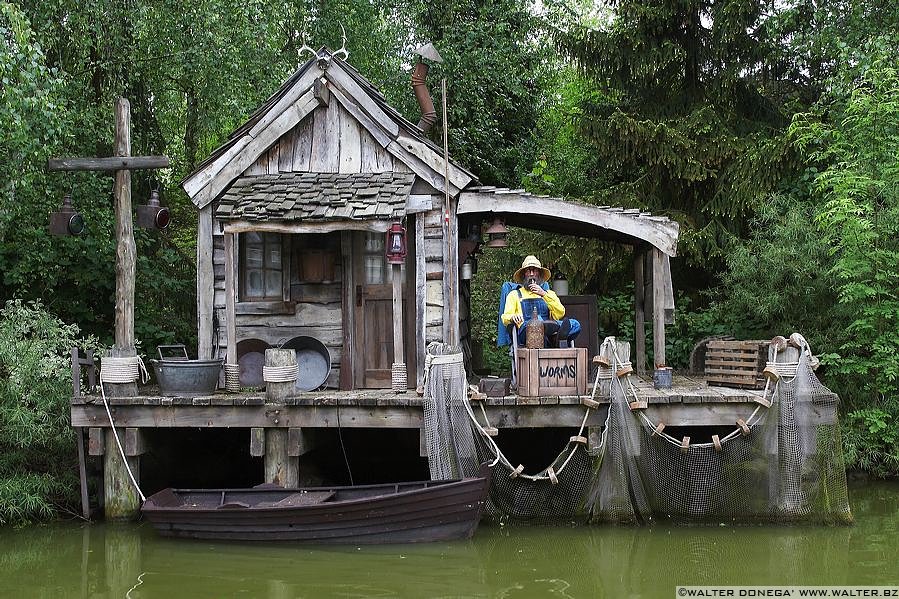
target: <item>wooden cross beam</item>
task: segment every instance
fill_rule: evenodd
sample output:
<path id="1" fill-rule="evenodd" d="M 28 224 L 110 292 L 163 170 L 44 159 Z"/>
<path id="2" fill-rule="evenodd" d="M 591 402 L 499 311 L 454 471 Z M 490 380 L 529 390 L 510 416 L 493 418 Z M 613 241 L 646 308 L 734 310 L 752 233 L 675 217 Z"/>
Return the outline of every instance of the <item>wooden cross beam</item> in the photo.
<path id="1" fill-rule="evenodd" d="M 136 357 L 134 330 L 134 306 L 136 249 L 133 231 L 131 192 L 131 170 L 166 168 L 170 166 L 169 158 L 164 156 L 131 156 L 130 104 L 126 98 L 118 98 L 115 109 L 115 156 L 95 158 L 65 158 L 48 160 L 48 171 L 115 171 L 114 197 L 115 201 L 116 236 L 116 292 L 115 315 L 115 344 L 110 355 L 114 357 Z M 109 396 L 133 396 L 137 394 L 137 387 L 136 383 L 109 385 Z"/>

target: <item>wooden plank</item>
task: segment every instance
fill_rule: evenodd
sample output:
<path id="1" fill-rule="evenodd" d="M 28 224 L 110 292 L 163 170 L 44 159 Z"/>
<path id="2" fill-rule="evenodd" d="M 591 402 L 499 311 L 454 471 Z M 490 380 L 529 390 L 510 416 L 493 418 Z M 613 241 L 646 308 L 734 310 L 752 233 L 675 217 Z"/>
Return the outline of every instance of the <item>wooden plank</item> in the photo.
<path id="1" fill-rule="evenodd" d="M 202 360 L 212 359 L 213 327 L 214 281 L 213 260 L 212 206 L 211 204 L 199 210 L 196 247 L 197 259 L 197 308 L 198 330 L 198 358 Z"/>
<path id="2" fill-rule="evenodd" d="M 415 289 L 415 305 L 416 325 L 414 338 L 416 344 L 417 366 L 416 387 L 423 385 L 425 373 L 427 310 L 427 284 L 425 268 L 425 260 L 423 251 L 424 241 L 424 221 L 422 213 L 413 215 L 414 239 Z"/>
<path id="3" fill-rule="evenodd" d="M 436 190 L 443 191 L 445 186 L 445 181 L 442 173 L 436 171 L 418 157 L 411 153 L 402 145 L 398 141 L 394 140 L 388 145 L 386 149 L 394 158 L 394 171 L 401 172 L 399 164 L 401 162 L 413 172 Z M 449 194 L 453 196 L 459 194 L 460 188 L 455 186 L 451 180 Z"/>
<path id="4" fill-rule="evenodd" d="M 95 456 L 99 456 L 105 454 L 105 434 L 103 428 L 95 427 L 90 427 L 88 430 L 88 455 Z"/>
<path id="5" fill-rule="evenodd" d="M 124 431 L 124 451 L 126 456 L 139 456 L 144 454 L 147 450 L 146 441 L 141 428 L 127 427 Z"/>
<path id="6" fill-rule="evenodd" d="M 441 179 L 448 176 L 450 182 L 456 189 L 462 189 L 473 180 L 471 176 L 451 163 L 447 163 L 442 155 L 421 141 L 401 133 L 395 142 L 412 155 L 419 159 L 433 171 L 438 174 Z M 444 185 L 435 188 L 443 191 Z"/>
<path id="7" fill-rule="evenodd" d="M 341 261 L 343 269 L 342 303 L 342 340 L 344 348 L 350 348 L 345 354 L 340 370 L 339 389 L 344 390 L 349 390 L 353 388 L 353 374 L 356 368 L 355 353 L 352 349 L 356 347 L 355 334 L 355 307 L 354 299 L 355 279 L 352 246 L 353 232 L 343 231 L 340 238 L 341 248 Z"/>
<path id="8" fill-rule="evenodd" d="M 380 123 L 375 121 L 358 103 L 351 99 L 342 91 L 335 86 L 332 90 L 333 94 L 345 111 L 352 115 L 369 136 L 371 140 L 375 141 L 381 149 L 385 148 L 389 143 L 395 139 L 397 133 L 391 133 L 392 128 L 386 127 Z M 398 126 L 396 130 L 398 133 Z"/>
<path id="9" fill-rule="evenodd" d="M 411 194 L 407 197 L 405 209 L 406 214 L 410 214 L 429 211 L 433 209 L 432 195 L 428 194 Z"/>
<path id="10" fill-rule="evenodd" d="M 305 172 L 309 171 L 312 142 L 312 131 L 314 118 L 307 116 L 294 128 L 294 143 L 293 147 L 294 151 L 292 165 L 294 171 L 299 172 Z"/>
<path id="11" fill-rule="evenodd" d="M 335 222 L 313 223 L 288 223 L 268 221 L 256 222 L 238 222 L 226 224 L 224 228 L 227 233 L 240 233 L 253 231 L 262 232 L 271 232 L 287 234 L 322 234 L 345 230 L 384 232 L 389 228 L 389 221 L 344 221 Z"/>
<path id="12" fill-rule="evenodd" d="M 229 162 L 223 165 L 205 186 L 192 196 L 192 200 L 197 207 L 203 207 L 214 199 L 237 177 L 242 173 L 259 158 L 287 132 L 299 123 L 317 107 L 319 102 L 310 90 L 296 101 L 297 103 L 289 107 L 266 127 L 254 135 L 249 135 L 250 139 L 245 144 L 242 151 L 233 156 Z"/>
<path id="13" fill-rule="evenodd" d="M 267 173 L 271 175 L 277 175 L 279 172 L 279 163 L 280 155 L 279 157 L 280 143 L 275 143 L 266 153 L 268 162 L 267 169 Z"/>
<path id="14" fill-rule="evenodd" d="M 112 429 L 105 429 L 106 445 L 112 449 L 105 451 L 103 471 L 104 482 L 105 516 L 108 521 L 132 520 L 139 515 L 140 499 L 138 493 L 130 479 L 126 464 L 137 481 L 140 482 L 140 463 L 138 457 L 122 457 L 117 449 Z"/>
<path id="15" fill-rule="evenodd" d="M 312 144 L 310 162 L 310 172 L 327 172 L 334 173 L 338 172 L 340 151 L 339 120 L 339 107 L 337 103 L 333 103 L 328 106 L 317 108 L 313 114 L 314 121 L 313 125 Z"/>
<path id="16" fill-rule="evenodd" d="M 293 457 L 300 457 L 313 450 L 314 446 L 311 430 L 305 430 L 301 428 L 294 427 L 288 429 L 288 456 Z"/>
<path id="17" fill-rule="evenodd" d="M 51 172 L 62 171 L 105 171 L 134 170 L 167 168 L 171 166 L 169 158 L 165 156 L 112 156 L 114 157 L 60 158 L 49 158 L 47 162 L 47 170 Z"/>
<path id="18" fill-rule="evenodd" d="M 347 73 L 343 69 L 339 64 L 333 62 L 327 72 L 328 82 L 332 83 L 331 90 L 340 102 L 340 97 L 336 92 L 342 92 L 344 97 L 351 99 L 375 122 L 388 133 L 394 139 L 399 133 L 399 125 L 382 110 L 371 96 Z"/>
<path id="19" fill-rule="evenodd" d="M 295 149 L 297 125 L 291 129 L 281 137 L 277 144 L 278 150 L 278 173 L 288 173 L 294 171 L 293 164 L 293 158 L 295 153 Z"/>
<path id="20" fill-rule="evenodd" d="M 253 457 L 263 457 L 265 454 L 265 429 L 261 427 L 252 427 L 250 430 L 250 455 Z"/>
<path id="21" fill-rule="evenodd" d="M 338 105 L 339 125 L 339 160 L 338 171 L 341 173 L 361 173 L 362 156 L 360 124 L 351 114 Z"/>
<path id="22" fill-rule="evenodd" d="M 398 264 L 391 265 L 392 303 L 393 351 L 393 363 L 405 363 L 403 342 L 402 283 L 402 278 L 401 271 L 402 265 Z"/>

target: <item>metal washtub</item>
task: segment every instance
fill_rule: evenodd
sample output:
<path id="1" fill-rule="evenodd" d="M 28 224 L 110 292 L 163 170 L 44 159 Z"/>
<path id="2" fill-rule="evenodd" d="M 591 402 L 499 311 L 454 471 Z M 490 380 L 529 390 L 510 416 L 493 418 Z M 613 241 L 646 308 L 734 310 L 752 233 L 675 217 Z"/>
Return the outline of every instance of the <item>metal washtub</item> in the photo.
<path id="1" fill-rule="evenodd" d="M 161 395 L 172 397 L 189 397 L 214 393 L 218 383 L 223 359 L 205 360 L 192 360 L 188 358 L 186 347 L 182 344 L 158 346 L 159 360 L 154 359 L 150 361 L 160 388 Z M 174 355 L 164 356 L 163 350 L 170 351 L 180 351 L 181 355 Z"/>

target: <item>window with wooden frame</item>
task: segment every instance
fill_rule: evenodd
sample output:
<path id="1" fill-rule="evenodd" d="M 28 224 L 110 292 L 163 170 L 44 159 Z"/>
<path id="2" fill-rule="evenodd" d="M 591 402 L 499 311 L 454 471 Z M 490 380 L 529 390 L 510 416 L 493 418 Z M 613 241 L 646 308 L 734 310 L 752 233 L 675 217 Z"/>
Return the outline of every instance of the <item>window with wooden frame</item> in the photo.
<path id="1" fill-rule="evenodd" d="M 276 233 L 249 232 L 239 235 L 239 297 L 241 302 L 283 302 L 289 300 L 289 263 L 287 259 L 289 255 L 286 236 Z"/>

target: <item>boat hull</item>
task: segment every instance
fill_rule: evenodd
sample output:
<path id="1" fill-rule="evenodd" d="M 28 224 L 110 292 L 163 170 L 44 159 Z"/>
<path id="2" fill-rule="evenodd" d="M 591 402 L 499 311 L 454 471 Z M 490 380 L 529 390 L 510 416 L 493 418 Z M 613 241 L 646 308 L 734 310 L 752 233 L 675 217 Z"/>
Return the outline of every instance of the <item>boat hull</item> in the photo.
<path id="1" fill-rule="evenodd" d="M 486 500 L 490 478 L 485 474 L 479 478 L 384 485 L 298 489 L 270 489 L 165 490 L 148 498 L 141 511 L 161 535 L 171 537 L 231 541 L 282 541 L 329 544 L 375 544 L 428 542 L 470 538 L 478 525 Z M 308 505 L 295 505 L 308 499 Z"/>

